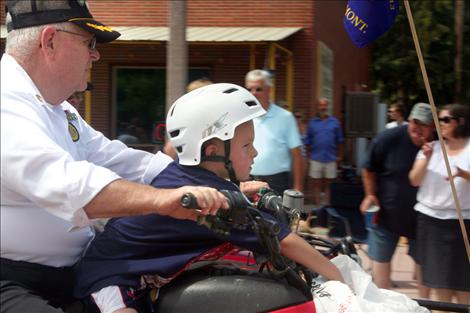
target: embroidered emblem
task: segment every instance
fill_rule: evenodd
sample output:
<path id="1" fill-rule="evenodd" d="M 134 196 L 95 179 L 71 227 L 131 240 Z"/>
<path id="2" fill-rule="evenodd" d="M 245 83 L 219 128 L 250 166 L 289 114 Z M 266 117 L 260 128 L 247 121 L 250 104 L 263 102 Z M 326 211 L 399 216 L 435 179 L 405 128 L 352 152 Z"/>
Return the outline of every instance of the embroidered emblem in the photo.
<path id="1" fill-rule="evenodd" d="M 113 30 L 109 27 L 102 25 L 93 24 L 88 22 L 87 21 L 86 25 L 95 29 L 102 31 L 113 32 Z"/>
<path id="2" fill-rule="evenodd" d="M 68 129 L 70 134 L 73 141 L 74 142 L 78 141 L 80 137 L 79 134 L 78 130 L 76 128 L 73 124 L 69 122 L 68 125 Z"/>
<path id="3" fill-rule="evenodd" d="M 77 121 L 78 119 L 77 115 L 76 114 L 71 112 L 68 110 L 64 110 L 65 113 L 68 121 L 70 122 L 73 121 Z"/>

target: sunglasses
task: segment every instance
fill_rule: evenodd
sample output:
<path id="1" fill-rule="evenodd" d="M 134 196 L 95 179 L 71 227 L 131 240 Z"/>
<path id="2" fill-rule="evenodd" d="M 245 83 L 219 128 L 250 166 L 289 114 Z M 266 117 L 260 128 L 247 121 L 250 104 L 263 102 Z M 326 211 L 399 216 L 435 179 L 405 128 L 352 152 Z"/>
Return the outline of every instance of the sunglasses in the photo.
<path id="1" fill-rule="evenodd" d="M 254 87 L 252 88 L 246 87 L 247 90 L 251 92 L 255 91 L 256 92 L 262 92 L 263 90 L 263 88 L 262 87 L 258 87 L 254 88 Z"/>
<path id="2" fill-rule="evenodd" d="M 446 124 L 450 123 L 452 120 L 456 120 L 456 118 L 452 116 L 443 116 L 445 117 L 440 117 L 438 118 L 439 122 L 442 122 Z"/>
<path id="3" fill-rule="evenodd" d="M 96 38 L 94 35 L 93 37 L 89 39 L 87 44 L 88 48 L 88 49 L 92 51 L 96 49 Z M 61 32 L 65 33 L 79 36 L 83 37 L 88 38 L 88 36 L 78 33 L 62 29 L 55 29 L 59 32 Z"/>

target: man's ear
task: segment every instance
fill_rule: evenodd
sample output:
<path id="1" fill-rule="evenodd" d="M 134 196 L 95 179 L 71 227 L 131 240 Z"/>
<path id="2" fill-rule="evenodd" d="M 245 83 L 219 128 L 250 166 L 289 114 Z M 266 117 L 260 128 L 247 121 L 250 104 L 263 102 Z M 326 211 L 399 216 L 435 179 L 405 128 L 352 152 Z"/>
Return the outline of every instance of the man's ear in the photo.
<path id="1" fill-rule="evenodd" d="M 56 48 L 57 32 L 55 28 L 50 26 L 46 26 L 43 30 L 40 37 L 40 49 L 44 52 L 49 55 L 54 53 Z"/>

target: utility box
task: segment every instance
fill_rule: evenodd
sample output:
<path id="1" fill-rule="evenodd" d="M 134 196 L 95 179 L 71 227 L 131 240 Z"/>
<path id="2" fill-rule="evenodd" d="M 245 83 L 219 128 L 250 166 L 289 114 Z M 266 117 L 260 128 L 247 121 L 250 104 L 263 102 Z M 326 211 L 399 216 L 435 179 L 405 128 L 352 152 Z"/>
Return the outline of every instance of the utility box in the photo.
<path id="1" fill-rule="evenodd" d="M 382 110 L 379 107 L 379 97 L 377 94 L 369 92 L 346 92 L 345 97 L 345 135 L 349 137 L 362 137 L 371 138 L 375 136 L 379 129 L 379 121 L 380 120 L 379 114 L 383 114 Z"/>

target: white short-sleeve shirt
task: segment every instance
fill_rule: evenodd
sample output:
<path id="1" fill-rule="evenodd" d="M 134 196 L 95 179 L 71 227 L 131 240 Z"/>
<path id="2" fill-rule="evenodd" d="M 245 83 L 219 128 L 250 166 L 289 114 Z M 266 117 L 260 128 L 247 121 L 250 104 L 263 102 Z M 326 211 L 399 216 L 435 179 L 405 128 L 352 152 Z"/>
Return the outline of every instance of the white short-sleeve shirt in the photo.
<path id="1" fill-rule="evenodd" d="M 450 183 L 447 179 L 447 172 L 443 155 L 440 144 L 437 140 L 433 145 L 433 152 L 426 169 L 426 173 L 424 177 L 418 192 L 417 197 L 418 202 L 415 206 L 415 210 L 435 218 L 444 219 L 457 219 L 458 216 L 453 196 L 452 196 Z M 470 219 L 470 182 L 460 177 L 454 177 L 454 183 L 462 211 L 462 214 L 465 219 Z M 451 169 L 454 173 L 457 167 L 467 171 L 470 170 L 470 140 L 468 140 L 466 146 L 463 151 L 456 155 L 448 156 Z M 416 157 L 419 159 L 426 158 L 421 150 Z"/>
<path id="2" fill-rule="evenodd" d="M 53 266 L 68 266 L 74 264 L 93 235 L 87 215 L 82 208 L 88 203 L 109 183 L 120 178 L 147 184 L 172 161 L 169 157 L 160 153 L 155 155 L 147 152 L 127 148 L 124 144 L 116 140 L 111 141 L 95 130 L 82 119 L 76 109 L 67 102 L 57 105 L 47 103 L 24 69 L 9 54 L 3 54 L 1 62 L 1 217 L 1 257 Z M 70 232 L 70 229 L 77 226 L 82 228 Z"/>

